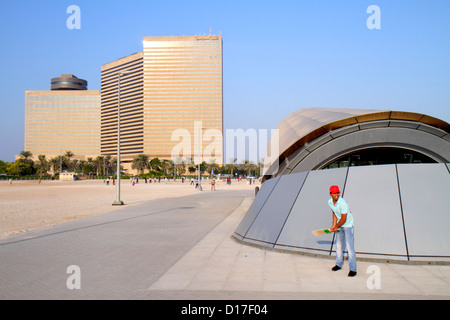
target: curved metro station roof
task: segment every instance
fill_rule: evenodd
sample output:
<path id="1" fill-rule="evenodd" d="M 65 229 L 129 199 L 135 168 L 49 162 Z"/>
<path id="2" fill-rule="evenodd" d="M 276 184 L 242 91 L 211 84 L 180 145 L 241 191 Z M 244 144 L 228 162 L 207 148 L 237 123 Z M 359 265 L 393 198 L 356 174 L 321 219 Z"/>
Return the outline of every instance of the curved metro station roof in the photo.
<path id="1" fill-rule="evenodd" d="M 373 147 L 399 147 L 413 150 L 423 153 L 438 162 L 450 162 L 450 124 L 444 121 L 424 114 L 401 111 L 385 111 L 361 109 L 307 108 L 293 112 L 281 121 L 278 127 L 279 135 L 278 141 L 270 140 L 268 151 L 273 143 L 278 143 L 279 156 L 275 158 L 274 163 L 265 175 L 265 179 L 291 172 L 297 172 L 320 169 L 334 159 L 346 152 Z"/>
<path id="2" fill-rule="evenodd" d="M 279 137 L 273 136 L 268 147 L 268 154 L 272 150 L 271 145 L 278 142 L 279 152 L 264 176 L 264 182 L 253 203 L 235 231 L 233 236 L 241 241 L 284 250 L 290 250 L 321 255 L 331 255 L 336 250 L 333 235 L 318 237 L 312 235 L 311 230 L 330 227 L 332 216 L 327 204 L 330 185 L 338 185 L 341 189 L 341 195 L 348 201 L 355 223 L 355 245 L 357 258 L 427 262 L 450 263 L 450 234 L 446 231 L 450 221 L 450 125 L 442 120 L 422 114 L 409 112 L 350 109 L 330 109 L 310 108 L 296 111 L 284 118 L 278 127 Z M 387 153 L 391 162 L 383 163 L 372 161 L 378 165 L 353 166 L 350 160 L 340 167 L 340 159 L 363 156 L 362 154 L 378 157 L 383 152 Z M 404 156 L 409 154 L 421 156 L 415 159 Z M 392 158 L 393 154 L 401 155 L 401 158 Z"/>

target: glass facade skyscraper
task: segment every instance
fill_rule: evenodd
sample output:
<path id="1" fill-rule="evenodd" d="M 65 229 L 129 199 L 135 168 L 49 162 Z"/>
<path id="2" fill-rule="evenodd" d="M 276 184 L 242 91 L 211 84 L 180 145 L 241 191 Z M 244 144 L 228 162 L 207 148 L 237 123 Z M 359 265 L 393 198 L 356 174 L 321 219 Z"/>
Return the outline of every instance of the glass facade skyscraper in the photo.
<path id="1" fill-rule="evenodd" d="M 171 141 L 171 136 L 174 131 L 181 128 L 188 131 L 191 141 L 192 158 L 197 161 L 196 154 L 198 149 L 197 138 L 200 132 L 195 132 L 194 124 L 196 120 L 201 126 L 202 138 L 207 130 L 214 130 L 223 133 L 223 98 L 222 75 L 222 36 L 184 36 L 182 37 L 144 37 L 144 121 L 145 125 L 144 134 L 149 142 L 145 148 L 146 153 L 158 155 L 163 158 L 168 158 L 177 141 Z M 217 164 L 222 164 L 222 141 L 216 141 L 219 145 L 209 159 L 202 159 L 206 161 L 215 160 Z M 206 142 L 201 143 L 202 152 L 206 146 Z"/>
<path id="2" fill-rule="evenodd" d="M 115 155 L 117 151 L 117 113 L 118 73 L 122 71 L 133 71 L 129 74 L 121 77 L 120 99 L 121 107 L 121 158 L 126 169 L 137 154 L 147 154 L 150 158 L 173 159 L 172 151 L 180 142 L 173 134 L 179 130 L 183 130 L 187 152 L 182 155 L 185 161 L 191 159 L 197 162 L 199 149 L 202 155 L 206 149 L 209 156 L 202 157 L 202 161 L 215 161 L 218 165 L 223 163 L 223 146 L 222 142 L 223 122 L 222 48 L 222 36 L 183 36 L 181 37 L 143 37 L 143 52 L 136 53 L 104 65 L 101 67 L 102 79 L 101 151 L 103 155 L 109 154 Z M 196 130 L 202 130 L 201 138 Z M 212 133 L 216 133 L 212 139 Z"/>
<path id="3" fill-rule="evenodd" d="M 48 158 L 57 156 L 67 151 L 71 151 L 76 156 L 73 158 L 84 159 L 88 156 L 95 157 L 100 154 L 100 94 L 98 90 L 59 90 L 55 91 L 25 91 L 25 133 L 24 150 L 32 152 L 36 159 L 38 155 L 46 155 Z"/>
<path id="4" fill-rule="evenodd" d="M 143 53 L 141 52 L 117 60 L 110 63 L 106 64 L 101 67 L 101 151 L 102 155 L 110 155 L 115 156 L 117 153 L 117 125 L 118 115 L 117 111 L 118 103 L 118 73 L 125 71 L 132 71 L 132 73 L 121 76 L 120 96 L 121 136 L 121 160 L 125 162 L 131 162 L 133 158 L 139 154 L 144 153 L 143 118 Z"/>

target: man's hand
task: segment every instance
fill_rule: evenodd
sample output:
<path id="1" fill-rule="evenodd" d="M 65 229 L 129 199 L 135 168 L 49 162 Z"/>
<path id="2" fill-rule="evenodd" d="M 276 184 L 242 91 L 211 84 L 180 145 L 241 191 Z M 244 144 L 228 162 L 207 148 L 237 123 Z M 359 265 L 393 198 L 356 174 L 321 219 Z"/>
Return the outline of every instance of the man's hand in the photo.
<path id="1" fill-rule="evenodd" d="M 335 223 L 336 219 L 333 219 L 333 225 L 330 229 L 330 232 L 335 232 L 339 229 L 338 228 L 342 226 L 346 221 L 347 214 L 342 214 L 340 219 L 339 222 Z"/>

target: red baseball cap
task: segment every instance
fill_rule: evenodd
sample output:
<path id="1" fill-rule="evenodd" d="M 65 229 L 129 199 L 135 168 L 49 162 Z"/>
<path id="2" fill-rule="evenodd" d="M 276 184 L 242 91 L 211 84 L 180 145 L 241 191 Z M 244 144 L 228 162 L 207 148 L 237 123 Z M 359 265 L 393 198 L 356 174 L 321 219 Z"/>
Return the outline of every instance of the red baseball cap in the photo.
<path id="1" fill-rule="evenodd" d="M 330 187 L 330 193 L 340 193 L 339 187 L 335 185 L 334 185 Z"/>

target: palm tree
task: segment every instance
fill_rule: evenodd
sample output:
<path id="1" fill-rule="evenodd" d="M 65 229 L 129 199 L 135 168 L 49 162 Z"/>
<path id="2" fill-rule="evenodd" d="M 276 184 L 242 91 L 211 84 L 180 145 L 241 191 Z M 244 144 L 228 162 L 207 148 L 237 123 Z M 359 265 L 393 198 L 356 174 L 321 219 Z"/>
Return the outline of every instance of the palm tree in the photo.
<path id="1" fill-rule="evenodd" d="M 174 176 L 180 175 L 185 173 L 186 171 L 186 164 L 189 160 L 190 159 L 186 159 L 186 160 L 180 157 L 178 157 L 173 161 L 174 169 Z"/>
<path id="2" fill-rule="evenodd" d="M 38 156 L 39 166 L 39 174 L 41 179 L 43 174 L 47 174 L 47 172 L 49 168 L 49 163 L 46 159 L 46 156 L 44 155 L 40 155 Z"/>
<path id="3" fill-rule="evenodd" d="M 170 173 L 170 168 L 173 168 L 173 161 L 165 159 L 164 159 L 161 164 L 162 164 L 162 168 L 166 176 L 167 175 Z"/>
<path id="4" fill-rule="evenodd" d="M 170 173 L 175 171 L 174 168 L 175 166 L 173 161 L 171 160 L 164 159 L 162 161 L 157 158 L 155 158 L 151 160 L 152 166 L 152 168 L 157 169 L 157 171 L 162 172 L 166 175 L 170 175 Z"/>
<path id="5" fill-rule="evenodd" d="M 69 162 L 70 162 L 70 158 L 74 156 L 74 154 L 69 150 L 67 150 L 64 156 L 67 157 Z"/>
<path id="6" fill-rule="evenodd" d="M 25 160 L 28 160 L 29 157 L 32 157 L 32 153 L 29 151 L 24 151 L 26 150 L 20 152 L 20 154 L 21 158 Z"/>
<path id="7" fill-rule="evenodd" d="M 93 173 L 91 172 L 94 170 L 95 166 L 94 162 L 92 157 L 88 157 L 86 161 L 85 166 L 83 169 L 83 173 L 85 174 L 89 174 L 90 177 Z"/>
<path id="8" fill-rule="evenodd" d="M 133 169 L 137 169 L 139 171 L 143 174 L 144 170 L 148 168 L 149 166 L 149 158 L 148 156 L 144 154 L 141 154 L 139 155 L 133 159 L 132 166 Z"/>
<path id="9" fill-rule="evenodd" d="M 209 161 L 206 167 L 207 173 L 208 171 L 211 175 L 211 173 L 213 170 L 217 173 L 219 168 L 218 164 L 215 163 L 215 159 Z"/>
<path id="10" fill-rule="evenodd" d="M 101 166 L 103 165 L 103 160 L 104 160 L 102 156 L 97 156 L 93 161 L 93 163 L 95 166 L 97 170 L 97 174 L 98 176 L 101 170 Z"/>
<path id="11" fill-rule="evenodd" d="M 60 158 L 58 155 L 57 157 L 51 158 L 49 161 L 50 168 L 51 168 L 53 172 L 53 176 L 55 175 L 58 170 L 59 173 L 60 165 Z"/>
<path id="12" fill-rule="evenodd" d="M 77 172 L 82 173 L 83 173 L 83 169 L 86 165 L 86 161 L 84 160 L 79 160 L 77 164 L 77 168 L 79 171 Z"/>
<path id="13" fill-rule="evenodd" d="M 180 161 L 180 163 L 176 165 L 177 171 L 179 175 L 185 174 L 187 170 L 188 165 L 190 161 L 190 158 L 182 158 Z"/>
<path id="14" fill-rule="evenodd" d="M 256 173 L 257 167 L 253 161 L 247 160 L 243 160 L 240 165 L 241 170 L 246 171 L 246 172 L 248 176 L 252 176 L 252 173 Z"/>
<path id="15" fill-rule="evenodd" d="M 90 167 L 91 167 L 91 169 L 94 167 L 93 163 L 93 159 L 92 157 L 88 157 L 87 160 L 86 165 Z"/>
<path id="16" fill-rule="evenodd" d="M 231 177 L 233 177 L 233 170 L 235 169 L 235 165 L 237 160 L 237 158 L 231 158 L 230 157 L 228 165 L 227 163 L 226 166 L 226 167 L 231 170 Z"/>
<path id="17" fill-rule="evenodd" d="M 249 166 L 250 162 L 249 160 L 242 160 L 242 161 L 238 166 L 240 170 L 244 171 L 245 174 L 248 175 L 247 170 L 249 170 Z"/>
<path id="18" fill-rule="evenodd" d="M 150 163 L 149 168 L 154 171 L 161 171 L 162 164 L 160 160 L 158 158 L 154 158 L 150 160 Z"/>
<path id="19" fill-rule="evenodd" d="M 31 168 L 34 168 L 34 161 L 30 158 L 32 157 L 32 153 L 29 151 L 23 151 L 21 152 L 20 153 L 20 159 L 18 161 L 22 163 L 30 165 Z"/>
<path id="20" fill-rule="evenodd" d="M 111 172 L 114 167 L 115 169 L 116 163 L 113 159 L 111 155 L 106 155 L 104 158 L 105 163 L 105 167 L 106 175 L 110 175 L 110 170 Z"/>
<path id="21" fill-rule="evenodd" d="M 69 161 L 68 164 L 70 169 L 74 172 L 76 172 L 80 165 L 80 161 L 76 159 Z"/>
<path id="22" fill-rule="evenodd" d="M 207 165 L 206 161 L 202 161 L 202 163 L 200 165 L 200 172 L 201 174 L 206 173 L 207 169 Z"/>
<path id="23" fill-rule="evenodd" d="M 115 156 L 114 158 L 110 156 L 109 164 L 108 165 L 111 170 L 111 171 L 113 175 L 117 175 L 117 159 Z M 124 166 L 120 165 L 120 169 L 121 175 L 123 172 L 123 167 Z"/>

